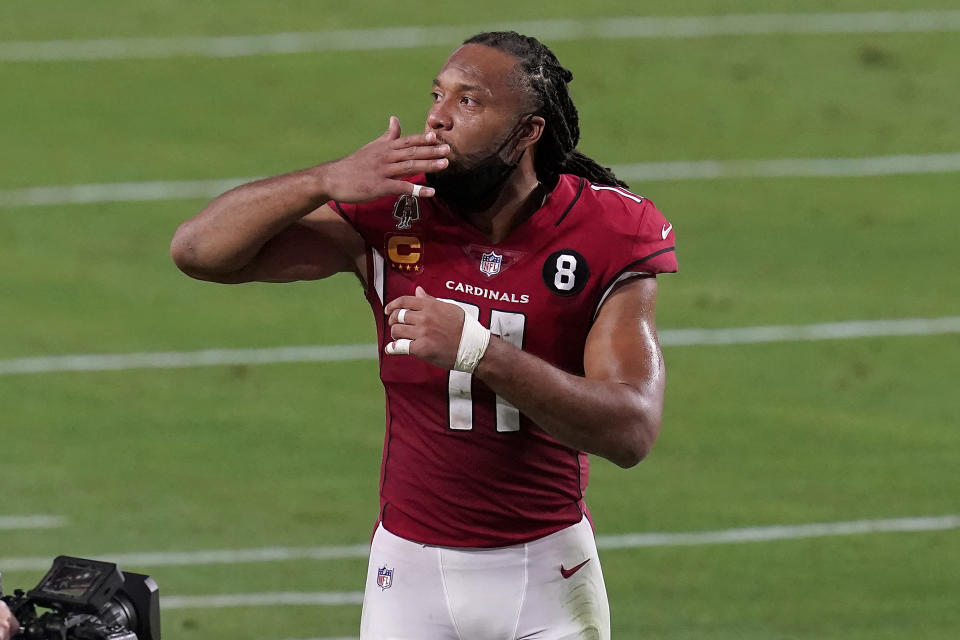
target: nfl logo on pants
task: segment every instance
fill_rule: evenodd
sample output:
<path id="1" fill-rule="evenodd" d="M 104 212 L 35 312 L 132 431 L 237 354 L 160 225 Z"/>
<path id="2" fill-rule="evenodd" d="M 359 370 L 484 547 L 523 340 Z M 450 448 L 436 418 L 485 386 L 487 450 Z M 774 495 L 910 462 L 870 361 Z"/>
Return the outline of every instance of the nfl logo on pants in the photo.
<path id="1" fill-rule="evenodd" d="M 393 579 L 394 569 L 387 569 L 385 566 L 378 569 L 377 584 L 383 591 L 391 587 Z"/>

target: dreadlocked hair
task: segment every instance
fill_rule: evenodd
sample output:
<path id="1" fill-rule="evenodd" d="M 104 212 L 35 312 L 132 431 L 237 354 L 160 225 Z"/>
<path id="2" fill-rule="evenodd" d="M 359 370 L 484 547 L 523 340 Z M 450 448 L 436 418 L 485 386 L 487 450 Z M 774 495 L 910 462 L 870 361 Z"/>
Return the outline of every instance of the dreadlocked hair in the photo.
<path id="1" fill-rule="evenodd" d="M 611 170 L 602 166 L 576 149 L 580 137 L 579 114 L 570 96 L 567 85 L 573 80 L 573 73 L 562 66 L 553 52 L 538 40 L 513 31 L 480 33 L 466 40 L 463 44 L 479 44 L 500 50 L 518 59 L 523 87 L 537 107 L 534 115 L 542 116 L 546 122 L 545 130 L 538 144 L 534 165 L 539 180 L 546 185 L 553 185 L 560 173 L 568 173 L 582 177 L 596 184 L 628 188 L 627 184 L 617 178 Z"/>

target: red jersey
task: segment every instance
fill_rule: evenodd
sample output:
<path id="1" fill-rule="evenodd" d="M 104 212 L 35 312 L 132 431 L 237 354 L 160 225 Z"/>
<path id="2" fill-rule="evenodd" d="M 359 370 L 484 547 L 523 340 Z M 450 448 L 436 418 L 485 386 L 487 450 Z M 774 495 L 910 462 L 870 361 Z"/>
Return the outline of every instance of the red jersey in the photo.
<path id="1" fill-rule="evenodd" d="M 471 374 L 445 370 L 411 356 L 385 356 L 382 351 L 391 338 L 383 306 L 399 296 L 412 295 L 419 284 L 431 295 L 453 301 L 504 340 L 572 374 L 583 375 L 584 344 L 595 315 L 615 284 L 634 275 L 677 271 L 673 228 L 649 200 L 615 187 L 595 185 L 577 176 L 563 174 L 541 208 L 496 245 L 433 199 L 393 196 L 358 205 L 330 203 L 366 240 L 368 271 L 366 293 L 376 320 L 380 353 L 380 374 L 386 393 L 386 430 L 380 477 L 381 522 L 393 534 L 424 544 L 461 547 L 498 547 L 530 541 L 579 522 L 586 510 L 583 498 L 588 481 L 588 455 L 559 443 Z M 411 180 L 422 184 L 423 175 Z"/>

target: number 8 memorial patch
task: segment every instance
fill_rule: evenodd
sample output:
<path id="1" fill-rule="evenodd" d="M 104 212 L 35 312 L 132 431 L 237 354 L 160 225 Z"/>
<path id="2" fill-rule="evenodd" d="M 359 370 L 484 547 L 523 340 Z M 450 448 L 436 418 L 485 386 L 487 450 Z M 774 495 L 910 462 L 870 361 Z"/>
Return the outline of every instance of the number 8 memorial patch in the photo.
<path id="1" fill-rule="evenodd" d="M 571 249 L 565 249 L 555 252 L 548 257 L 543 268 L 543 279 L 548 289 L 553 293 L 560 296 L 572 296 L 583 289 L 589 277 L 589 268 L 585 259 L 582 255 Z"/>

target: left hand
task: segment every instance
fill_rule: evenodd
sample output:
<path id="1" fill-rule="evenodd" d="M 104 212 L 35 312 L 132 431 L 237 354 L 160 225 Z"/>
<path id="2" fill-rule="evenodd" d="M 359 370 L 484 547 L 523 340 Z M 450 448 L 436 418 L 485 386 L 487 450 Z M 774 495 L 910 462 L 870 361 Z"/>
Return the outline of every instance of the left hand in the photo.
<path id="1" fill-rule="evenodd" d="M 19 629 L 19 625 L 17 620 L 9 610 L 7 606 L 4 602 L 0 601 L 0 640 L 7 640 L 13 637 Z"/>
<path id="2" fill-rule="evenodd" d="M 455 364 L 465 317 L 465 312 L 459 306 L 438 299 L 426 293 L 424 289 L 418 286 L 414 296 L 401 296 L 390 302 L 385 308 L 393 340 L 404 338 L 412 340 L 409 354 L 449 371 Z M 403 323 L 398 322 L 400 309 L 407 309 Z"/>

